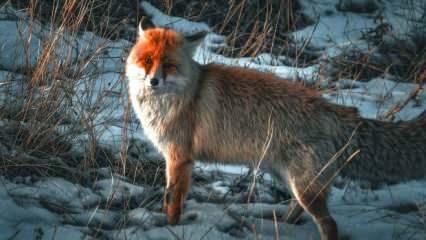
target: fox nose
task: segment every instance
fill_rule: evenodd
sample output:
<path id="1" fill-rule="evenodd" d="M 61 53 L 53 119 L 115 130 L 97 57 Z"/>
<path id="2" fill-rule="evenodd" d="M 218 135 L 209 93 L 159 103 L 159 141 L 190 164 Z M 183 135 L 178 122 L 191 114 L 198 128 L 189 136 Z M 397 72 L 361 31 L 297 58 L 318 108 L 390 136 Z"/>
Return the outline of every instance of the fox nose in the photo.
<path id="1" fill-rule="evenodd" d="M 156 86 L 159 84 L 159 80 L 156 78 L 152 78 L 150 81 L 151 86 L 155 87 Z"/>

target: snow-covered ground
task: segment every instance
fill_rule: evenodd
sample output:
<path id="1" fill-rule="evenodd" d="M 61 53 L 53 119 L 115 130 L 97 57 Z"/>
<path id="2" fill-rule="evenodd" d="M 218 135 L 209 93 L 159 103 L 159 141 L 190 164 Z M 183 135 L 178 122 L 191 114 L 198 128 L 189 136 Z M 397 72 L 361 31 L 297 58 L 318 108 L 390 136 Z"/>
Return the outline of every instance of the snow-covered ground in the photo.
<path id="1" fill-rule="evenodd" d="M 137 185 L 132 180 L 116 174 L 110 168 L 90 169 L 97 172 L 99 178 L 85 184 L 58 177 L 23 177 L 7 178 L 0 175 L 0 239 L 241 239 L 274 239 L 277 233 L 281 239 L 318 239 L 318 233 L 312 220 L 305 214 L 301 224 L 293 225 L 282 222 L 279 218 L 287 208 L 287 201 L 280 202 L 280 192 L 286 192 L 281 183 L 277 183 L 267 174 L 257 178 L 256 203 L 246 203 L 252 177 L 241 181 L 241 176 L 247 174 L 248 169 L 242 166 L 223 166 L 196 164 L 195 175 L 202 179 L 194 183 L 185 206 L 185 213 L 179 226 L 168 226 L 161 208 L 162 188 L 146 185 Z M 139 141 L 147 158 L 162 158 L 152 150 L 132 114 L 128 131 L 123 131 L 123 117 L 126 113 L 127 95 L 123 79 L 124 59 L 131 43 L 125 40 L 111 41 L 88 32 L 75 36 L 65 32 L 55 43 L 55 58 L 82 69 L 80 80 L 76 83 L 69 107 L 73 110 L 70 117 L 72 121 L 90 120 L 100 144 L 108 148 L 119 159 L 124 134 L 129 134 L 128 138 Z M 396 121 L 413 119 L 426 110 L 426 94 L 418 84 L 396 82 L 388 73 L 362 82 L 351 79 L 340 79 L 334 83 L 318 77 L 322 62 L 303 67 L 281 65 L 280 58 L 288 57 L 262 54 L 254 58 L 231 58 L 215 53 L 215 49 L 226 46 L 226 37 L 210 32 L 194 57 L 199 63 L 216 62 L 231 65 L 245 66 L 263 71 L 269 71 L 288 79 L 301 79 L 309 83 L 318 82 L 325 88 L 323 96 L 329 101 L 358 108 L 362 117 Z M 338 224 L 343 239 L 426 239 L 426 181 L 413 181 L 379 188 L 374 190 L 362 188 L 355 182 L 341 187 L 332 187 L 329 204 L 330 209 Z M 377 7 L 370 12 L 358 13 L 347 11 L 348 1 L 320 0 L 300 0 L 304 14 L 317 21 L 312 25 L 288 34 L 300 45 L 307 45 L 325 59 L 335 57 L 352 48 L 362 51 L 371 51 L 364 35 L 366 30 L 373 29 L 383 22 L 391 25 L 396 35 L 405 36 L 416 27 L 412 22 L 425 22 L 425 2 L 415 1 L 408 18 L 401 0 L 357 0 L 358 4 L 370 3 Z M 50 28 L 30 19 L 25 13 L 5 5 L 0 10 L 0 105 L 8 106 L 25 98 L 27 82 L 23 69 L 35 67 L 42 52 L 43 40 L 51 33 Z M 147 2 L 142 2 L 141 6 L 157 26 L 167 26 L 188 34 L 200 31 L 210 31 L 210 27 L 203 23 L 197 23 L 166 15 Z M 89 132 L 75 135 L 72 151 L 82 154 L 87 151 L 82 145 L 91 139 Z M 57 127 L 60 132 L 74 131 L 65 123 Z M 7 152 L 14 152 L 0 143 L 0 158 Z M 40 89 L 37 96 L 48 94 L 50 89 Z M 383 16 L 382 22 L 374 20 L 379 11 Z M 0 127 L 4 128 L 9 122 L 0 118 Z M 94 58 L 82 65 L 76 60 Z M 336 2 L 342 3 L 336 8 Z"/>

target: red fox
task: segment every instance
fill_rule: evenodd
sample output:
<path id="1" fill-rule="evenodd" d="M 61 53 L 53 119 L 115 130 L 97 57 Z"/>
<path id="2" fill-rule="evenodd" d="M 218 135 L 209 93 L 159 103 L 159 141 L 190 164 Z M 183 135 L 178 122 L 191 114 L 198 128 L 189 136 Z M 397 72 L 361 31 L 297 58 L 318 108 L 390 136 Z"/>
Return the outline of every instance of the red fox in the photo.
<path id="1" fill-rule="evenodd" d="M 204 37 L 205 32 L 188 38 L 170 29 L 160 28 L 140 29 L 138 38 L 127 59 L 126 68 L 130 99 L 146 134 L 166 159 L 166 192 L 164 200 L 164 207 L 169 224 L 176 224 L 182 211 L 184 201 L 190 185 L 192 167 L 195 159 L 228 163 L 256 164 L 261 158 L 263 167 L 268 168 L 283 181 L 286 181 L 296 201 L 288 208 L 293 210 L 284 217 L 290 222 L 294 221 L 304 210 L 311 215 L 317 226 L 322 240 L 338 240 L 337 226 L 327 207 L 327 188 L 337 173 L 348 177 L 364 179 L 373 182 L 390 182 L 423 178 L 426 174 L 426 118 L 415 121 L 396 123 L 389 123 L 363 119 L 354 108 L 343 107 L 326 102 L 316 90 L 306 87 L 301 84 L 281 79 L 271 74 L 243 68 L 225 66 L 216 64 L 200 65 L 192 59 L 193 52 Z"/>

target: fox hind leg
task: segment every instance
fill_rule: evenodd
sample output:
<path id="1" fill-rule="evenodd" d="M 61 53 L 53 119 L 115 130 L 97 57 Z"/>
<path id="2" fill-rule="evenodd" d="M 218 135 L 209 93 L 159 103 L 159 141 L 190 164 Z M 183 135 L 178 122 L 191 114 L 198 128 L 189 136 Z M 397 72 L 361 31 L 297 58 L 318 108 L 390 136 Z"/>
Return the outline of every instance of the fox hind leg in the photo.
<path id="1" fill-rule="evenodd" d="M 301 175 L 289 172 L 287 175 L 287 180 L 290 188 L 297 201 L 301 208 L 307 212 L 313 219 L 317 226 L 322 240 L 338 240 L 338 234 L 337 227 L 336 223 L 330 214 L 327 207 L 327 192 L 321 190 L 325 189 L 322 184 L 318 182 L 310 183 L 316 176 L 306 176 L 306 173 Z"/>
<path id="2" fill-rule="evenodd" d="M 283 216 L 283 220 L 288 223 L 292 224 L 296 224 L 300 222 L 301 216 L 304 211 L 302 207 L 298 202 L 296 199 L 292 199 L 289 204 L 286 214 Z"/>

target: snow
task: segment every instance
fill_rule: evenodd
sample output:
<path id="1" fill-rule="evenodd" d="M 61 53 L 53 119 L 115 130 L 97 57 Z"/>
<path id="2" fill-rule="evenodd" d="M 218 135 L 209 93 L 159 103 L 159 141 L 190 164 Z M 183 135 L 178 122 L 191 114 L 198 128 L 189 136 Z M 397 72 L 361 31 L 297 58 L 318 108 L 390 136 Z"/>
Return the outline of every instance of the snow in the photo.
<path id="1" fill-rule="evenodd" d="M 113 177 L 114 178 L 101 180 L 95 183 L 94 188 L 97 193 L 108 201 L 112 204 L 119 204 L 124 202 L 130 199 L 131 197 L 139 199 L 144 199 L 143 195 L 145 192 L 144 188 L 140 186 L 135 186 L 127 182 L 121 180 L 117 178 Z"/>
<path id="2" fill-rule="evenodd" d="M 358 108 L 361 116 L 365 118 L 376 119 L 385 119 L 386 114 L 390 112 L 394 107 L 399 106 L 410 99 L 410 98 L 419 86 L 415 84 L 405 83 L 399 83 L 380 77 L 381 78 L 376 78 L 364 83 L 357 82 L 349 83 L 344 79 L 342 84 L 344 87 L 333 92 L 323 94 L 323 97 L 334 103 Z M 424 99 L 420 98 L 420 103 L 418 107 L 412 105 L 415 105 L 411 101 L 411 108 L 403 108 L 404 112 L 399 112 L 395 120 L 409 120 L 420 114 L 426 110 Z"/>
<path id="3" fill-rule="evenodd" d="M 5 33 L 7 32 L 9 34 L 0 34 L 0 50 L 2 54 L 0 54 L 0 64 L 1 68 L 14 71 L 27 67 L 31 68 L 34 67 L 37 61 L 37 56 L 41 50 L 40 47 L 41 41 L 38 37 L 33 35 L 29 33 L 29 25 L 20 26 L 16 21 L 2 21 L 2 23 L 0 26 L 0 32 Z"/>
<path id="4" fill-rule="evenodd" d="M 249 203 L 235 192 L 233 183 L 250 170 L 243 166 L 227 166 L 197 163 L 194 171 L 210 178 L 209 183 L 192 187 L 185 205 L 185 212 L 179 225 L 168 227 L 164 213 L 160 212 L 162 189 L 149 186 L 141 186 L 122 176 L 114 175 L 109 167 L 95 170 L 101 177 L 84 186 L 69 179 L 46 177 L 10 180 L 0 176 L 0 239 L 93 239 L 93 231 L 106 239 L 251 239 L 255 238 L 274 239 L 277 231 L 282 239 L 318 239 L 319 235 L 315 225 L 305 212 L 300 225 L 287 224 L 281 221 L 274 222 L 274 215 L 281 216 L 287 210 L 287 202 L 275 203 L 270 190 L 274 180 L 268 173 L 258 180 L 258 198 L 261 202 Z M 56 44 L 55 57 L 72 63 L 72 67 L 81 71 L 81 76 L 75 87 L 70 106 L 74 113 L 73 121 L 91 120 L 99 144 L 119 155 L 123 138 L 123 128 L 128 128 L 130 138 L 137 141 L 135 151 L 148 151 L 149 143 L 131 113 L 129 126 L 124 126 L 123 119 L 127 102 L 126 84 L 123 80 L 124 59 L 131 43 L 125 40 L 111 41 L 89 32 L 76 36 L 64 32 Z M 362 188 L 356 183 L 351 183 L 344 188 L 332 187 L 330 196 L 329 207 L 338 224 L 341 236 L 350 239 L 426 239 L 425 217 L 426 201 L 426 181 L 412 181 L 373 189 Z M 422 86 L 411 83 L 395 82 L 391 75 L 384 75 L 362 82 L 351 79 L 340 79 L 329 88 L 323 90 L 323 97 L 331 102 L 357 108 L 363 117 L 388 121 L 404 121 L 413 119 L 426 110 L 426 92 L 419 90 Z M 337 10 L 335 0 L 301 0 L 302 12 L 316 23 L 288 34 L 300 45 L 306 44 L 324 59 L 335 57 L 350 49 L 369 51 L 369 46 L 364 37 L 365 32 L 375 28 L 380 24 L 375 17 L 378 12 L 360 13 Z M 35 67 L 42 51 L 43 40 L 51 30 L 37 21 L 31 22 L 26 14 L 4 5 L 0 9 L 0 32 L 9 34 L 0 34 L 0 104 L 5 106 L 18 96 L 25 97 L 26 79 L 21 70 Z M 300 79 L 309 83 L 317 83 L 321 63 L 315 63 L 305 67 L 287 66 L 283 62 L 294 62 L 287 56 L 274 56 L 264 53 L 254 58 L 229 58 L 214 52 L 218 47 L 227 47 L 225 37 L 214 33 L 208 25 L 166 15 L 145 0 L 141 5 L 157 26 L 166 26 L 180 31 L 188 35 L 201 31 L 209 32 L 202 45 L 196 51 L 194 59 L 201 63 L 218 62 L 223 64 L 247 67 L 274 73 L 288 80 Z M 406 6 L 400 1 L 375 1 L 384 17 L 383 22 L 392 26 L 392 34 L 403 37 L 409 35 L 413 28 L 424 28 L 423 1 L 412 1 Z M 92 137 L 84 132 L 74 137 L 74 150 L 83 154 L 86 150 L 83 144 Z M 151 159 L 161 159 L 157 152 L 151 150 L 146 154 Z M 63 131 L 74 131 L 67 124 L 57 127 Z M 401 108 L 392 119 L 388 115 L 396 108 Z M 91 58 L 81 66 L 77 59 Z M 357 0 L 360 5 L 371 1 Z M 412 99 L 412 94 L 417 94 L 416 99 Z M 411 18 L 406 18 L 408 10 Z"/>
<path id="5" fill-rule="evenodd" d="M 142 1 L 141 4 L 142 7 L 154 23 L 157 26 L 161 26 L 166 27 L 177 30 L 187 35 L 191 35 L 198 32 L 204 31 L 209 32 L 211 28 L 207 24 L 203 23 L 199 23 L 195 24 L 192 22 L 182 18 L 170 16 L 166 15 L 159 10 L 148 2 L 146 1 Z"/>
<path id="6" fill-rule="evenodd" d="M 247 58 L 232 58 L 226 57 L 204 49 L 198 49 L 195 54 L 194 59 L 203 64 L 214 62 L 218 62 L 224 64 L 234 66 L 238 66 L 257 69 L 261 71 L 273 73 L 283 78 L 288 79 L 302 79 L 307 82 L 314 82 L 316 79 L 314 73 L 318 71 L 318 66 L 310 66 L 305 68 L 301 68 L 286 66 L 275 66 L 260 64 L 257 63 L 259 59 Z"/>
<path id="7" fill-rule="evenodd" d="M 205 233 L 207 239 L 237 239 L 236 235 L 241 235 L 245 239 L 252 239 L 253 233 L 244 231 L 241 224 L 255 227 L 257 235 L 271 240 L 278 228 L 280 236 L 295 239 L 318 238 L 315 225 L 305 213 L 301 225 L 294 225 L 278 222 L 276 227 L 272 217 L 282 215 L 288 207 L 283 204 L 254 203 L 244 204 L 231 202 L 223 204 L 204 203 L 191 200 L 186 201 L 186 211 L 182 218 L 180 225 L 167 227 L 164 214 L 138 207 L 128 211 L 118 208 L 102 208 L 100 203 L 111 203 L 113 194 L 115 204 L 125 204 L 125 199 L 138 198 L 145 191 L 142 187 L 119 180 L 113 177 L 96 181 L 93 188 L 87 188 L 63 179 L 47 178 L 31 184 L 16 184 L 2 178 L 4 188 L 0 188 L 0 197 L 2 209 L 0 216 L 0 238 L 7 238 L 13 236 L 18 232 L 17 239 L 24 239 L 40 229 L 43 239 L 49 239 L 60 232 L 69 233 L 68 238 L 87 236 L 88 229 L 102 226 L 103 232 L 115 239 L 167 239 L 175 235 L 191 239 L 200 239 Z M 359 191 L 351 192 L 355 197 L 340 189 L 333 188 L 330 198 L 330 208 L 338 223 L 341 234 L 351 236 L 351 239 L 364 239 L 372 236 L 383 237 L 379 239 L 393 239 L 397 236 L 410 236 L 414 239 L 422 239 L 426 236 L 415 210 L 405 211 L 392 211 L 400 206 L 425 204 L 426 190 L 423 182 L 410 182 L 395 185 L 369 193 Z M 83 202 L 93 202 L 89 204 L 80 204 L 78 198 Z M 125 221 L 127 227 L 119 228 Z M 97 200 L 82 201 L 88 198 Z M 374 194 L 373 198 L 367 195 Z"/>
<path id="8" fill-rule="evenodd" d="M 349 44 L 357 45 L 362 44 L 362 40 L 360 39 L 366 30 L 371 29 L 375 26 L 374 20 L 372 16 L 357 14 L 349 12 L 336 11 L 336 1 L 332 0 L 324 0 L 320 1 L 316 0 L 302 0 L 301 5 L 303 6 L 302 10 L 310 19 L 314 20 L 319 19 L 318 23 L 297 31 L 293 32 L 292 35 L 300 45 L 306 42 L 315 49 L 320 49 L 340 47 Z"/>

